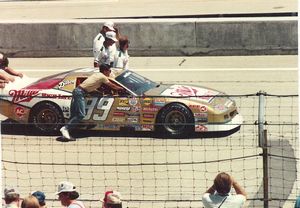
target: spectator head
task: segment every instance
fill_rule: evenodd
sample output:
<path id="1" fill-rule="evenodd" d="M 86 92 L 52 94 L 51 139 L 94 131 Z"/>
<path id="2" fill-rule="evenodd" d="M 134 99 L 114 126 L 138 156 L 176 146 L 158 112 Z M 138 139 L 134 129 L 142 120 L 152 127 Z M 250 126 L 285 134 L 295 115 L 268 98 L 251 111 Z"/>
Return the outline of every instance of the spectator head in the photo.
<path id="1" fill-rule="evenodd" d="M 39 208 L 40 206 L 38 201 L 37 198 L 31 195 L 31 196 L 26 197 L 22 200 L 21 207 L 22 208 Z"/>
<path id="2" fill-rule="evenodd" d="M 44 193 L 40 191 L 36 191 L 32 193 L 32 196 L 36 197 L 38 201 L 40 206 L 45 206 L 46 202 L 45 204 L 45 198 L 46 198 Z"/>
<path id="3" fill-rule="evenodd" d="M 102 29 L 104 32 L 111 31 L 115 31 L 114 25 L 115 26 L 113 22 L 112 21 L 108 21 L 104 23 Z"/>
<path id="4" fill-rule="evenodd" d="M 18 191 L 14 188 L 10 187 L 6 188 L 4 190 L 4 199 L 6 204 L 11 204 L 13 202 L 18 202 L 20 199 L 20 195 Z"/>
<path id="5" fill-rule="evenodd" d="M 215 177 L 214 182 L 214 186 L 217 192 L 222 195 L 226 195 L 230 192 L 232 184 L 232 180 L 229 174 L 225 173 L 226 172 L 221 172 Z"/>
<path id="6" fill-rule="evenodd" d="M 9 62 L 7 56 L 4 54 L 0 52 L 0 68 L 8 67 Z"/>
<path id="7" fill-rule="evenodd" d="M 58 195 L 62 205 L 65 206 L 69 206 L 71 203 L 71 201 L 77 199 L 79 197 L 79 193 L 76 190 L 76 188 L 71 182 L 65 181 L 61 182 L 60 182 L 58 186 L 58 192 L 57 190 L 56 195 Z"/>
<path id="8" fill-rule="evenodd" d="M 127 50 L 129 45 L 129 41 L 127 36 L 121 36 L 119 39 L 119 46 L 121 51 L 126 51 Z"/>
<path id="9" fill-rule="evenodd" d="M 119 192 L 115 191 L 107 191 L 105 194 L 104 198 L 102 202 L 103 202 L 103 208 L 122 208 L 122 204 L 121 195 Z"/>

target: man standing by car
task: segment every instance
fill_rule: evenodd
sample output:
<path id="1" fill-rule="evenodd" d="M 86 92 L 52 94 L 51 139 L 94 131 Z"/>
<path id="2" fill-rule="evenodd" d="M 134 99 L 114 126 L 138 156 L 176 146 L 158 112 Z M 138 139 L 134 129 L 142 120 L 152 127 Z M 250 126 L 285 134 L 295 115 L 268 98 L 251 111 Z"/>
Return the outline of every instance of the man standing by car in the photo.
<path id="1" fill-rule="evenodd" d="M 73 128 L 85 117 L 86 113 L 86 109 L 85 96 L 89 93 L 94 91 L 98 88 L 103 84 L 107 85 L 113 89 L 118 90 L 122 90 L 123 88 L 111 82 L 108 78 L 111 72 L 110 65 L 105 64 L 101 64 L 100 67 L 100 73 L 94 73 L 83 82 L 74 89 L 72 93 L 71 110 L 71 114 L 69 122 L 64 126 L 60 129 L 61 132 L 64 138 L 70 141 L 76 140 L 69 135 L 69 130 Z"/>
<path id="2" fill-rule="evenodd" d="M 112 31 L 116 33 L 117 38 L 118 40 L 119 33 L 117 28 L 115 27 L 113 22 L 109 21 L 104 23 L 102 28 L 101 30 L 94 39 L 93 44 L 94 65 L 94 67 L 99 67 L 99 60 L 98 58 L 100 54 L 101 50 L 102 47 L 105 40 L 106 32 Z M 111 57 L 111 61 L 113 61 L 113 56 L 115 53 L 117 49 L 116 50 L 116 45 L 115 43 L 108 47 L 111 52 L 110 51 Z"/>

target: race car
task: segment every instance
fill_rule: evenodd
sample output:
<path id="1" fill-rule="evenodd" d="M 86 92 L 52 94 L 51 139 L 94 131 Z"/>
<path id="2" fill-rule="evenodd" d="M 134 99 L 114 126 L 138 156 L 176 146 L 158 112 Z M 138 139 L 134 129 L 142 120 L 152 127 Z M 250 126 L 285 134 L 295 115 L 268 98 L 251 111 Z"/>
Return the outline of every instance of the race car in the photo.
<path id="1" fill-rule="evenodd" d="M 242 117 L 238 112 L 235 101 L 227 95 L 216 90 L 195 85 L 173 84 L 160 84 L 150 80 L 140 75 L 133 71 L 126 70 L 113 77 L 109 78 L 110 81 L 122 87 L 122 90 L 116 91 L 104 84 L 97 90 L 89 94 L 86 98 L 86 115 L 83 120 L 78 126 L 83 129 L 102 130 L 118 131 L 124 128 L 128 128 L 138 131 L 155 131 L 163 135 L 173 137 L 184 137 L 193 132 L 223 132 L 230 131 L 234 129 L 239 130 L 243 121 Z M 5 88 L 0 90 L 0 113 L 5 116 L 20 123 L 31 124 L 38 130 L 46 134 L 50 132 L 57 131 L 67 122 L 70 117 L 70 107 L 72 96 L 72 91 L 89 76 L 100 71 L 96 68 L 80 68 L 39 79 L 29 78 L 21 78 L 12 83 L 8 84 Z"/>

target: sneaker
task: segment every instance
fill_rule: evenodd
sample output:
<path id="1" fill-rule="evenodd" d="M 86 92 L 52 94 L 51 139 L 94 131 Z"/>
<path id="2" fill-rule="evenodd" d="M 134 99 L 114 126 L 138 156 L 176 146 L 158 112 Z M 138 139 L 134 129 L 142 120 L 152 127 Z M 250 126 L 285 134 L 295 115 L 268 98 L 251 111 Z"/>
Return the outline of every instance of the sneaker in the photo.
<path id="1" fill-rule="evenodd" d="M 64 125 L 60 130 L 61 134 L 62 132 L 63 137 L 64 137 L 69 140 L 71 139 L 71 138 L 68 131 Z"/>

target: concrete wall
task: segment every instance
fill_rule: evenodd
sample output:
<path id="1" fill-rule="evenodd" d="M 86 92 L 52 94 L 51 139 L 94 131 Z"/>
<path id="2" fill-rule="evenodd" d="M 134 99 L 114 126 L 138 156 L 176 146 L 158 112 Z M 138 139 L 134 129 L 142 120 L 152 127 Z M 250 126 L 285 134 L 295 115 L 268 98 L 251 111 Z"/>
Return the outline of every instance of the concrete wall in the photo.
<path id="1" fill-rule="evenodd" d="M 223 21 L 219 19 L 181 19 L 164 21 L 162 20 L 132 20 L 117 22 L 120 29 L 121 33 L 128 36 L 130 40 L 130 56 L 181 56 L 216 55 L 247 55 L 270 54 L 297 54 L 298 47 L 297 18 L 245 19 L 241 21 L 230 17 Z M 0 51 L 9 53 L 11 57 L 40 57 L 81 56 L 92 56 L 92 42 L 100 27 L 104 21 L 78 21 L 71 22 L 26 22 L 22 23 L 8 22 L 0 23 Z"/>

